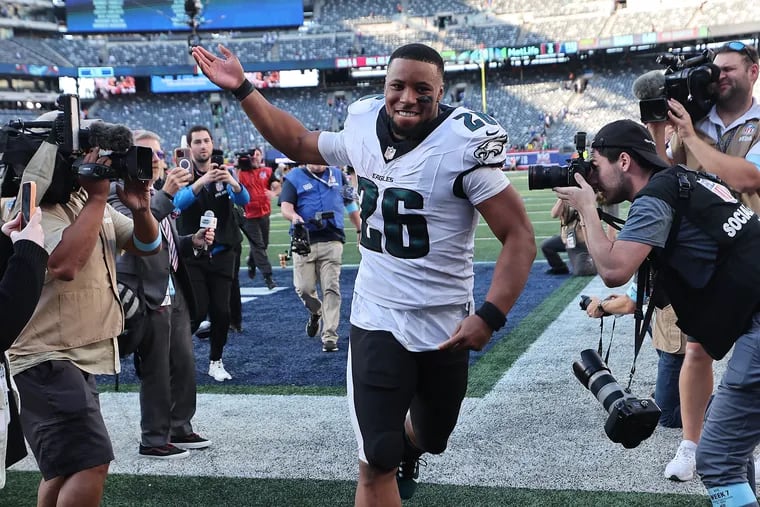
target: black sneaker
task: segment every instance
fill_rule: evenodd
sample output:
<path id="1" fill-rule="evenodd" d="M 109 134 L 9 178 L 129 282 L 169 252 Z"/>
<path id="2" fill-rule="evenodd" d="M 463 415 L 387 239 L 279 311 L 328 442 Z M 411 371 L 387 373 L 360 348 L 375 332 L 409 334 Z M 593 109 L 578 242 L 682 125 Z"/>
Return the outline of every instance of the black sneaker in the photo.
<path id="1" fill-rule="evenodd" d="M 311 314 L 307 322 L 306 329 L 306 334 L 310 337 L 315 337 L 319 330 L 320 322 L 321 318 L 321 314 Z"/>
<path id="2" fill-rule="evenodd" d="M 247 266 L 247 274 L 250 279 L 253 279 L 255 276 L 256 269 L 255 265 L 253 265 L 249 263 Z"/>
<path id="3" fill-rule="evenodd" d="M 186 449 L 182 449 L 172 444 L 168 444 L 161 446 L 144 446 L 140 444 L 139 449 L 139 453 L 142 457 L 157 459 L 164 459 L 168 460 L 173 459 L 179 459 L 188 457 L 191 454 Z"/>
<path id="4" fill-rule="evenodd" d="M 407 462 L 402 461 L 399 465 L 396 478 L 401 500 L 408 500 L 413 496 L 418 484 L 419 470 L 420 463 L 427 465 L 425 461 L 418 458 L 415 460 Z"/>
<path id="5" fill-rule="evenodd" d="M 170 440 L 172 445 L 182 449 L 201 449 L 209 447 L 212 443 L 210 440 L 203 438 L 196 433 L 192 433 L 184 436 L 172 436 Z"/>
<path id="6" fill-rule="evenodd" d="M 266 285 L 269 290 L 272 290 L 277 287 L 277 286 L 273 279 L 271 274 L 269 275 L 264 275 L 264 281 Z"/>
<path id="7" fill-rule="evenodd" d="M 325 341 L 327 342 L 323 342 L 322 351 L 325 352 L 334 352 L 338 351 L 338 347 L 336 342 L 334 341 Z"/>
<path id="8" fill-rule="evenodd" d="M 560 275 L 569 274 L 569 270 L 567 266 L 561 266 L 559 267 L 552 267 L 546 270 L 545 273 L 551 275 Z"/>

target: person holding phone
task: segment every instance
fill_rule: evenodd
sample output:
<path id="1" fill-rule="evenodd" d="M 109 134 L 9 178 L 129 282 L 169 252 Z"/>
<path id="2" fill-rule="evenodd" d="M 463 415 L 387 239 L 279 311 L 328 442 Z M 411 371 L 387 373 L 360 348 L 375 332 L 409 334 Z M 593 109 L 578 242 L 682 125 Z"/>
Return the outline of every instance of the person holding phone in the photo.
<path id="1" fill-rule="evenodd" d="M 174 204 L 181 212 L 176 224 L 180 235 L 194 234 L 197 230 L 202 217 L 210 211 L 217 220 L 214 243 L 208 247 L 208 255 L 187 259 L 187 266 L 198 303 L 197 314 L 191 326 L 196 331 L 207 313 L 211 321 L 210 334 L 209 367 L 208 374 L 220 383 L 232 378 L 225 368 L 222 357 L 231 321 L 230 314 L 230 295 L 233 281 L 235 262 L 234 245 L 241 240 L 241 235 L 233 216 L 233 205 L 243 206 L 249 202 L 249 193 L 235 178 L 230 171 L 212 162 L 214 144 L 209 128 L 202 126 L 192 126 L 186 136 L 192 153 L 194 172 L 194 179 L 192 183 L 178 191 L 174 197 Z"/>
<path id="2" fill-rule="evenodd" d="M 27 455 L 19 418 L 19 399 L 18 392 L 11 376 L 7 351 L 31 318 L 39 300 L 44 281 L 48 255 L 44 248 L 44 233 L 40 224 L 43 211 L 32 208 L 31 214 L 24 225 L 21 212 L 14 219 L 4 224 L 0 238 L 0 320 L 3 324 L 0 334 L 0 403 L 0 458 L 4 458 L 5 466 L 0 468 L 0 489 L 5 485 L 5 468 L 9 467 Z"/>
<path id="3" fill-rule="evenodd" d="M 162 188 L 152 193 L 151 212 L 159 223 L 162 234 L 162 251 L 153 256 L 138 256 L 126 253 L 117 257 L 117 270 L 120 280 L 132 287 L 137 287 L 141 282 L 147 308 L 145 332 L 135 352 L 139 362 L 141 425 L 141 440 L 138 450 L 140 457 L 169 460 L 189 456 L 189 451 L 209 447 L 211 442 L 196 433 L 191 422 L 196 410 L 196 382 L 195 361 L 190 323 L 196 307 L 191 283 L 186 267 L 185 259 L 199 253 L 205 245 L 213 243 L 214 229 L 196 229 L 195 234 L 183 236 L 178 235 L 172 213 L 174 209 L 173 196 L 193 179 L 191 174 L 178 167 L 165 172 L 163 168 L 165 155 L 161 148 L 159 136 L 152 131 L 138 130 L 133 133 L 135 145 L 151 148 L 153 154 L 151 183 L 155 184 L 160 177 L 163 181 Z M 108 202 L 118 211 L 130 217 L 130 211 L 119 201 L 114 182 Z"/>

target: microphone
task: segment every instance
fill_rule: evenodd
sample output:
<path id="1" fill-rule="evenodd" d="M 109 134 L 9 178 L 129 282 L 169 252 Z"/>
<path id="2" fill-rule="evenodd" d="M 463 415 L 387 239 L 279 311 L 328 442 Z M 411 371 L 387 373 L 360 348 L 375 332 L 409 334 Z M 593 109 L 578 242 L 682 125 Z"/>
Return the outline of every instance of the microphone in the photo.
<path id="1" fill-rule="evenodd" d="M 112 124 L 100 121 L 97 121 L 90 124 L 88 128 L 89 134 L 89 142 L 91 146 L 97 146 L 104 150 L 108 150 L 119 153 L 127 152 L 133 144 L 133 139 L 131 130 L 127 127 L 123 125 Z"/>
<path id="2" fill-rule="evenodd" d="M 633 95 L 639 100 L 645 100 L 663 97 L 665 96 L 665 76 L 662 70 L 652 70 L 636 78 L 632 86 Z"/>
<path id="3" fill-rule="evenodd" d="M 206 210 L 200 220 L 200 228 L 207 229 L 211 228 L 216 229 L 217 225 L 217 219 L 213 210 Z M 208 251 L 208 246 L 204 241 L 203 249 Z M 210 258 L 212 257 L 210 249 L 208 252 Z"/>

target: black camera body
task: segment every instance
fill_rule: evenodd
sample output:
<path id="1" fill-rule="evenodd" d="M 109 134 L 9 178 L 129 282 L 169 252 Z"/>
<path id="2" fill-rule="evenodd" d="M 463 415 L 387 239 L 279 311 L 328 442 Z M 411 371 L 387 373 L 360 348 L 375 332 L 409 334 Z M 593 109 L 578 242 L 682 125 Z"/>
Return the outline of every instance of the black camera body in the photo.
<path id="1" fill-rule="evenodd" d="M 308 255 L 311 251 L 310 244 L 309 232 L 304 223 L 300 222 L 293 225 L 293 229 L 291 239 L 291 244 L 290 251 L 298 254 L 304 256 Z"/>
<path id="2" fill-rule="evenodd" d="M 577 172 L 587 179 L 591 168 L 591 163 L 585 160 L 584 155 L 586 148 L 586 132 L 579 131 L 575 134 L 574 139 L 577 155 L 575 158 L 568 159 L 568 164 L 563 166 L 557 165 L 533 165 L 528 167 L 528 184 L 529 190 L 546 189 L 557 187 L 579 186 L 574 176 Z"/>
<path id="3" fill-rule="evenodd" d="M 657 57 L 656 62 L 666 67 L 661 95 L 657 97 L 647 98 L 640 100 L 639 105 L 642 123 L 668 121 L 668 109 L 667 100 L 674 99 L 684 106 L 694 122 L 705 117 L 717 100 L 719 91 L 718 82 L 721 70 L 712 63 L 714 53 L 710 50 L 706 50 L 699 55 L 685 60 L 682 56 L 666 53 Z"/>
<path id="4" fill-rule="evenodd" d="M 53 119 L 44 121 L 30 121 L 12 120 L 0 130 L 0 178 L 2 182 L 2 197 L 9 197 L 17 194 L 24 169 L 44 141 L 53 141 L 58 148 L 54 172 L 70 170 L 73 174 L 97 178 L 150 180 L 152 176 L 152 149 L 145 147 L 134 147 L 130 128 L 95 120 L 87 127 L 81 128 L 78 95 L 63 94 L 58 97 L 57 104 L 59 110 Z M 81 164 L 81 155 L 95 145 L 109 152 L 107 156 L 111 159 L 111 167 L 97 164 Z M 59 189 L 61 194 L 67 194 L 70 189 Z"/>
<path id="5" fill-rule="evenodd" d="M 625 391 L 617 382 L 610 370 L 596 351 L 592 349 L 586 349 L 581 352 L 581 359 L 573 363 L 573 372 L 583 386 L 589 389 L 609 414 L 605 426 L 605 431 L 609 439 L 613 442 L 622 444 L 626 448 L 635 448 L 652 434 L 658 423 L 661 411 L 654 400 L 650 398 L 638 398 Z"/>

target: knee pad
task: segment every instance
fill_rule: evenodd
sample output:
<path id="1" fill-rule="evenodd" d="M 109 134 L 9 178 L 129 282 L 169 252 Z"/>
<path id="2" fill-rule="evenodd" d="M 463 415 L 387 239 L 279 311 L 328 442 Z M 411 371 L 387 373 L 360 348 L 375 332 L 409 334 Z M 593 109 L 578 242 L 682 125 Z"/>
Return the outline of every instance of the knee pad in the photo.
<path id="1" fill-rule="evenodd" d="M 387 432 L 376 435 L 371 441 L 365 442 L 364 451 L 368 464 L 379 469 L 386 471 L 392 470 L 398 466 L 402 459 L 404 448 L 403 432 Z"/>

